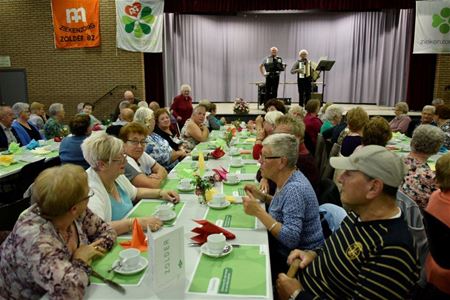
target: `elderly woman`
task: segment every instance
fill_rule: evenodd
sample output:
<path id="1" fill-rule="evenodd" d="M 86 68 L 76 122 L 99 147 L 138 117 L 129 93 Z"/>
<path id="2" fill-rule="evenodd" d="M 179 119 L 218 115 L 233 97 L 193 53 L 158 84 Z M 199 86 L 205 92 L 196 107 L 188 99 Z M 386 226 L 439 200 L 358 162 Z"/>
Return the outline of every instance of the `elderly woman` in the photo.
<path id="1" fill-rule="evenodd" d="M 28 121 L 30 114 L 29 106 L 27 103 L 17 102 L 12 107 L 13 112 L 16 116 L 16 120 L 13 121 L 12 126 L 16 132 L 19 139 L 20 144 L 26 145 L 32 140 L 38 140 L 43 139 L 37 128 Z"/>
<path id="2" fill-rule="evenodd" d="M 209 134 L 208 128 L 204 125 L 206 112 L 207 111 L 206 107 L 202 105 L 197 105 L 193 111 L 191 118 L 187 120 L 184 126 L 181 130 L 181 138 L 183 142 L 184 149 L 188 152 L 192 151 L 195 146 L 201 142 L 207 141 Z"/>
<path id="3" fill-rule="evenodd" d="M 89 189 L 87 175 L 81 167 L 73 165 L 66 165 L 47 169 L 40 174 L 34 184 L 32 192 L 32 200 L 34 204 L 20 215 L 13 230 L 0 247 L 0 299 L 37 299 L 47 293 L 49 299 L 83 299 L 86 287 L 88 286 L 92 260 L 102 255 L 113 246 L 117 234 L 109 225 L 87 208 L 88 203 L 93 194 Z"/>
<path id="4" fill-rule="evenodd" d="M 184 150 L 182 146 L 182 142 L 171 130 L 171 122 L 170 113 L 165 108 L 161 108 L 154 111 L 154 115 L 156 124 L 154 132 L 160 136 L 168 142 L 173 151 Z M 184 157 L 186 154 L 184 151 Z"/>
<path id="5" fill-rule="evenodd" d="M 428 202 L 431 193 L 437 189 L 435 181 L 435 174 L 430 168 L 427 163 L 428 158 L 438 152 L 444 140 L 444 133 L 437 127 L 430 125 L 420 125 L 414 132 L 410 143 L 411 151 L 404 159 L 405 164 L 408 166 L 408 172 L 404 179 L 404 181 L 400 187 L 400 191 L 407 195 L 418 204 L 420 208 L 425 208 Z"/>
<path id="6" fill-rule="evenodd" d="M 119 137 L 124 142 L 125 146 L 124 148 L 127 155 L 127 163 L 125 169 L 125 175 L 130 182 L 136 187 L 157 188 L 161 186 L 167 176 L 167 171 L 151 156 L 144 151 L 147 144 L 148 128 L 137 122 L 131 122 L 126 125 L 120 130 Z"/>
<path id="7" fill-rule="evenodd" d="M 342 119 L 343 109 L 341 106 L 335 104 L 331 104 L 326 110 L 324 114 L 323 119 L 324 122 L 320 129 L 320 133 L 322 133 L 327 130 L 332 128 L 341 122 Z"/>
<path id="8" fill-rule="evenodd" d="M 409 110 L 409 108 L 406 102 L 398 102 L 395 106 L 394 110 L 395 116 L 395 118 L 391 120 L 390 125 L 391 129 L 393 132 L 397 132 L 406 133 L 409 125 L 411 121 L 411 119 L 407 114 Z"/>
<path id="9" fill-rule="evenodd" d="M 306 114 L 305 110 L 300 105 L 296 104 L 292 105 L 291 106 L 289 109 L 288 114 L 291 115 L 296 118 L 302 121 L 303 121 L 304 118 Z"/>
<path id="10" fill-rule="evenodd" d="M 445 134 L 444 146 L 448 149 L 450 150 L 450 105 L 446 104 L 447 105 L 439 105 L 436 109 L 434 119 L 437 125 Z"/>
<path id="11" fill-rule="evenodd" d="M 347 129 L 341 133 L 341 135 L 338 140 L 341 145 L 341 155 L 346 156 L 350 156 L 354 151 L 362 142 L 362 133 L 364 126 L 369 120 L 368 114 L 363 108 L 359 107 L 355 107 L 347 112 Z"/>
<path id="12" fill-rule="evenodd" d="M 267 112 L 272 111 L 278 111 L 284 113 L 282 114 L 286 114 L 286 109 L 285 105 L 283 101 L 278 99 L 271 99 L 265 103 L 264 106 L 265 108 L 263 109 Z"/>
<path id="13" fill-rule="evenodd" d="M 305 132 L 308 136 L 312 144 L 309 147 L 309 151 L 314 152 L 317 141 L 317 136 L 319 133 L 322 125 L 322 121 L 318 118 L 318 113 L 320 109 L 320 101 L 316 99 L 312 99 L 307 102 L 305 108 L 307 113 L 304 119 L 305 127 Z"/>
<path id="14" fill-rule="evenodd" d="M 217 107 L 215 103 L 210 103 L 209 108 L 209 115 L 207 116 L 208 126 L 211 130 L 219 130 L 221 126 L 225 125 L 226 123 L 226 121 L 224 117 L 223 117 L 219 119 L 216 117 L 217 111 Z"/>
<path id="15" fill-rule="evenodd" d="M 265 114 L 264 119 L 260 116 L 257 117 L 255 121 L 256 125 L 256 130 L 257 134 L 255 144 L 253 147 L 252 155 L 255 160 L 259 159 L 261 154 L 262 148 L 262 143 L 264 139 L 272 133 L 275 127 L 275 123 L 277 119 L 283 115 L 283 113 L 276 111 L 270 111 Z"/>
<path id="16" fill-rule="evenodd" d="M 277 254 L 273 257 L 286 265 L 286 259 L 290 251 L 299 247 L 306 247 L 306 249 L 314 249 L 322 245 L 323 237 L 319 214 L 318 202 L 314 190 L 306 177 L 296 169 L 298 153 L 292 149 L 298 149 L 298 142 L 295 136 L 283 133 L 269 135 L 263 142 L 262 154 L 260 159 L 262 176 L 275 182 L 278 190 L 274 197 L 263 193 L 255 185 L 246 185 L 245 190 L 248 197 L 243 197 L 243 203 L 245 212 L 250 215 L 255 216 L 264 224 L 271 236 L 275 238 L 274 244 Z M 270 204 L 268 213 L 260 204 L 257 199 Z M 275 265 L 279 267 L 283 265 Z"/>
<path id="17" fill-rule="evenodd" d="M 450 200 L 450 153 L 447 153 L 438 159 L 436 166 L 436 181 L 439 187 L 439 190 L 435 191 L 431 196 L 428 204 L 426 208 L 426 211 L 438 219 L 450 228 Z M 448 299 L 450 296 L 450 270 L 443 268 L 439 265 L 436 262 L 430 253 L 427 258 L 425 264 L 425 270 L 428 283 L 434 287 L 432 292 L 437 293 L 436 295 L 432 294 L 428 294 L 428 299 Z"/>
<path id="18" fill-rule="evenodd" d="M 155 122 L 154 113 L 148 108 L 139 108 L 136 112 L 134 118 L 134 122 L 137 122 L 147 127 L 148 131 L 147 142 L 148 144 L 145 150 L 147 154 L 148 154 L 157 161 L 159 165 L 163 166 L 166 170 L 170 171 L 181 159 L 185 157 L 186 153 L 182 150 L 175 151 L 171 148 L 169 143 L 157 133 L 153 132 L 155 128 Z"/>
<path id="19" fill-rule="evenodd" d="M 85 114 L 78 114 L 73 117 L 70 122 L 69 126 L 71 133 L 68 137 L 64 138 L 61 143 L 59 149 L 59 154 L 62 164 L 70 163 L 82 166 L 85 169 L 89 168 L 89 164 L 85 160 L 81 149 L 81 145 L 86 138 L 91 134 L 91 124 L 89 115 Z"/>
<path id="20" fill-rule="evenodd" d="M 50 117 L 47 122 L 44 126 L 44 134 L 47 139 L 51 139 L 55 137 L 63 137 L 67 135 L 67 133 L 62 123 L 64 119 L 65 113 L 63 104 L 59 103 L 52 103 L 49 108 L 49 113 Z"/>
<path id="21" fill-rule="evenodd" d="M 38 130 L 43 132 L 44 126 L 47 120 L 46 114 L 45 111 L 45 105 L 38 102 L 33 102 L 30 106 L 30 110 L 31 112 L 29 120 L 29 122 L 35 126 Z"/>
<path id="22" fill-rule="evenodd" d="M 191 91 L 191 87 L 187 84 L 183 84 L 180 89 L 180 95 L 176 96 L 173 100 L 173 102 L 170 108 L 180 127 L 183 127 L 185 123 L 192 114 L 193 112 L 192 99 L 190 96 Z"/>
<path id="23" fill-rule="evenodd" d="M 138 188 L 134 187 L 127 178 L 123 175 L 127 159 L 127 156 L 124 151 L 124 145 L 122 141 L 103 132 L 95 132 L 83 142 L 81 146 L 85 160 L 92 166 L 86 171 L 88 175 L 89 185 L 95 194 L 91 199 L 88 206 L 97 215 L 112 226 L 119 235 L 130 232 L 132 229 L 133 219 L 125 217 L 139 200 L 143 198 L 161 198 L 175 203 L 179 201 L 179 195 L 175 192 L 158 189 Z M 162 223 L 158 218 L 150 216 L 138 218 L 139 223 L 143 229 L 147 229 L 147 225 L 154 231 L 159 229 Z"/>

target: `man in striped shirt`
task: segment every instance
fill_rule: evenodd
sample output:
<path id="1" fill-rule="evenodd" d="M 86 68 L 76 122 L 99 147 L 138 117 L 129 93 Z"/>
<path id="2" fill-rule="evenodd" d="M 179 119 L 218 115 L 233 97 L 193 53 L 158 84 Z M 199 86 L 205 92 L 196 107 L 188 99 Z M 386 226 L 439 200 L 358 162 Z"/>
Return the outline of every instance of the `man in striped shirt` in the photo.
<path id="1" fill-rule="evenodd" d="M 288 264 L 298 257 L 301 261 L 297 280 L 289 278 L 285 274 L 278 274 L 277 289 L 281 299 L 405 299 L 418 279 L 418 263 L 410 233 L 399 208 L 396 204 L 396 192 L 405 174 L 405 167 L 401 159 L 394 153 L 380 146 L 371 145 L 353 153 L 350 157 L 337 157 L 329 159 L 333 168 L 345 170 L 338 180 L 342 183 L 341 201 L 350 212 L 342 223 L 340 229 L 327 239 L 323 247 L 314 251 L 293 250 L 288 259 Z"/>

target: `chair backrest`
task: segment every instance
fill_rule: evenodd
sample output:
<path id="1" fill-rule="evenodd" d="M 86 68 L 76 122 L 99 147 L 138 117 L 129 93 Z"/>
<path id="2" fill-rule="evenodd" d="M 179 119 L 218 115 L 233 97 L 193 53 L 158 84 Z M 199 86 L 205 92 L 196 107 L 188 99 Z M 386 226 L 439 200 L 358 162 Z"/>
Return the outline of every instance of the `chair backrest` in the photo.
<path id="1" fill-rule="evenodd" d="M 55 157 L 51 159 L 45 161 L 44 168 L 45 169 L 57 166 L 60 166 L 61 164 L 61 160 L 59 156 L 57 157 Z"/>
<path id="2" fill-rule="evenodd" d="M 34 181 L 40 173 L 41 172 L 45 169 L 45 159 L 42 159 L 28 164 L 23 167 L 20 172 L 20 180 L 18 185 L 20 192 L 21 197 L 23 194 Z"/>
<path id="3" fill-rule="evenodd" d="M 319 189 L 319 193 L 318 197 L 319 205 L 326 204 L 324 203 L 329 203 L 342 207 L 339 190 L 333 180 L 326 178 L 320 180 Z"/>
<path id="4" fill-rule="evenodd" d="M 446 269 L 450 269 L 450 227 L 428 212 L 427 211 L 423 211 L 425 227 L 427 233 L 430 251 L 433 258 L 436 263 L 441 267 Z"/>
<path id="5" fill-rule="evenodd" d="M 13 202 L 4 204 L 0 206 L 0 230 L 4 230 L 11 231 L 13 228 L 18 218 L 22 212 L 30 206 L 30 198 L 23 198 Z"/>
<path id="6" fill-rule="evenodd" d="M 0 203 L 8 203 L 12 202 L 17 199 L 20 198 L 20 191 L 18 190 L 18 186 L 20 175 L 21 174 L 18 173 L 0 178 Z"/>

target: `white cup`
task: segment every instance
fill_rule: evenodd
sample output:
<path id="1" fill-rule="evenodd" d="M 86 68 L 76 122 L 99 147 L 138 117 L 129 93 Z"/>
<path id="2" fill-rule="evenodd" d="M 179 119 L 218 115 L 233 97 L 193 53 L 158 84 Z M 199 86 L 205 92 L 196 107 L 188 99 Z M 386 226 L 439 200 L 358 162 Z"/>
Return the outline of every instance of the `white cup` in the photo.
<path id="1" fill-rule="evenodd" d="M 212 204 L 217 205 L 223 205 L 225 202 L 225 195 L 223 194 L 215 194 L 212 199 L 211 202 Z"/>
<path id="2" fill-rule="evenodd" d="M 182 187 L 184 189 L 189 189 L 191 186 L 191 180 L 189 179 L 184 178 L 186 179 L 181 179 L 180 182 L 180 187 Z"/>
<path id="3" fill-rule="evenodd" d="M 242 158 L 240 157 L 235 157 L 237 158 L 232 158 L 231 163 L 232 166 L 238 166 L 242 165 Z"/>
<path id="4" fill-rule="evenodd" d="M 230 147 L 230 153 L 231 155 L 235 155 L 239 153 L 239 149 L 236 147 Z"/>
<path id="5" fill-rule="evenodd" d="M 140 259 L 140 251 L 134 248 L 130 248 L 128 249 L 123 250 L 119 253 L 119 257 L 122 262 L 122 268 L 129 270 L 133 270 L 134 269 L 138 266 Z"/>
<path id="6" fill-rule="evenodd" d="M 227 182 L 231 183 L 235 183 L 239 181 L 239 178 L 237 174 L 227 174 Z"/>
<path id="7" fill-rule="evenodd" d="M 157 216 L 164 218 L 169 217 L 172 210 L 172 207 L 168 205 L 163 204 L 159 206 L 156 212 Z"/>
<path id="8" fill-rule="evenodd" d="M 226 239 L 224 235 L 222 234 L 212 234 L 207 237 L 207 247 L 210 253 L 217 254 L 219 254 L 223 251 L 226 244 Z"/>

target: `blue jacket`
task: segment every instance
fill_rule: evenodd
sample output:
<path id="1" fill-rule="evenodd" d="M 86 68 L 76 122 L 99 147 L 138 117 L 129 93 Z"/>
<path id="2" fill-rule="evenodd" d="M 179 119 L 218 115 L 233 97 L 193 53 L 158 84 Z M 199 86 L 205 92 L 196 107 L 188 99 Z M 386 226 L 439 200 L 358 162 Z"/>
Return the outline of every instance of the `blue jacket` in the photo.
<path id="1" fill-rule="evenodd" d="M 29 144 L 29 143 L 32 139 L 28 134 L 27 132 L 20 124 L 17 120 L 14 120 L 12 124 L 12 128 L 14 128 L 16 132 L 21 144 L 25 146 L 25 145 Z M 26 123 L 28 123 L 30 127 L 34 128 L 39 134 L 42 140 L 44 138 L 37 128 L 37 127 L 32 124 L 28 122 Z"/>

